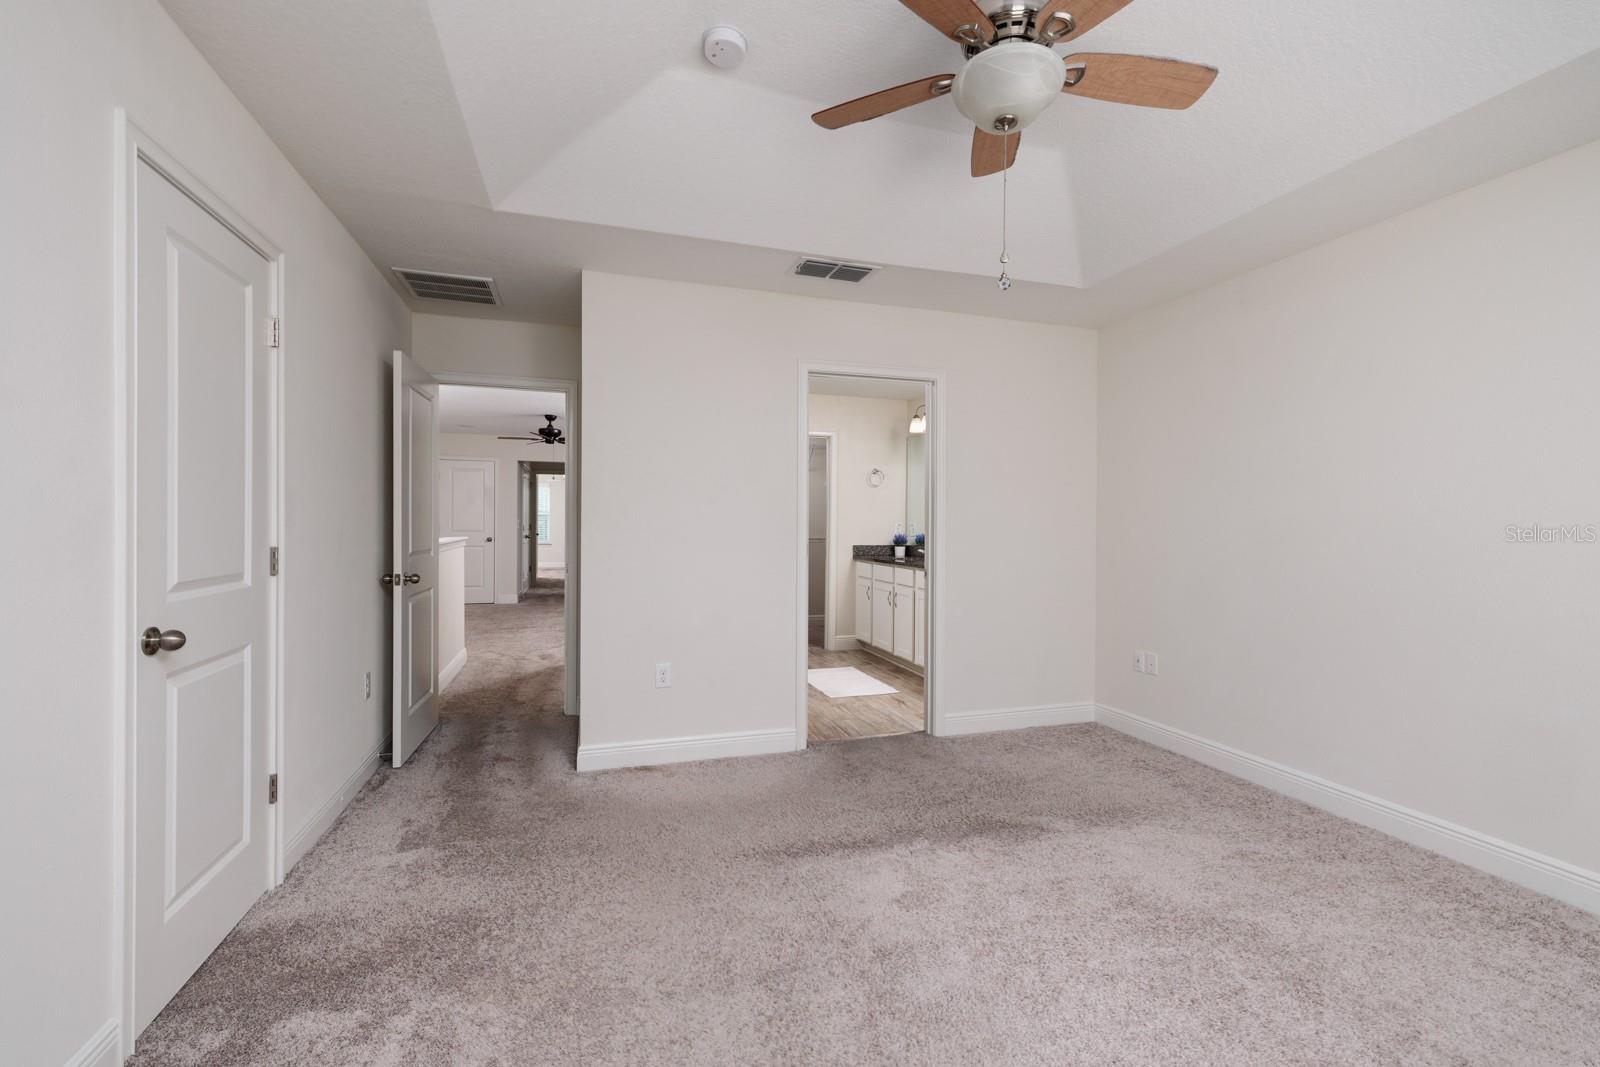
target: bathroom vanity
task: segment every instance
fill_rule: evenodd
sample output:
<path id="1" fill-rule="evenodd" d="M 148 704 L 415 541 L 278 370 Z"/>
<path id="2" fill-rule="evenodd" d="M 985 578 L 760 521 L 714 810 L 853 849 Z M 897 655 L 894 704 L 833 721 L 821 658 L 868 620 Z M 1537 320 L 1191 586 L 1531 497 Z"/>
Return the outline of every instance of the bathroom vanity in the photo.
<path id="1" fill-rule="evenodd" d="M 854 560 L 854 602 L 855 636 L 860 645 L 919 668 L 925 666 L 927 654 L 927 578 L 922 559 L 865 558 L 858 555 Z"/>

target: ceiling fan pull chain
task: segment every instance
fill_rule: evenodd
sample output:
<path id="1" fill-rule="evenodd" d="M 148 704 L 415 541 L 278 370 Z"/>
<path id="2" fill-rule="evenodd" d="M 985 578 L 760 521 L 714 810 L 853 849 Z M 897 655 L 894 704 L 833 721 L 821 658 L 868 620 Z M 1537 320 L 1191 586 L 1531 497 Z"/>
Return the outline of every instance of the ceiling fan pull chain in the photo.
<path id="1" fill-rule="evenodd" d="M 1000 258 L 1002 270 L 997 282 L 1000 291 L 1008 291 L 1012 283 L 1006 268 L 1009 262 L 1008 245 L 1008 194 L 1009 164 L 1002 171 L 1002 250 Z M 1005 134 L 1006 141 L 1003 145 L 1002 161 L 1008 163 L 1010 156 L 1009 138 L 1014 135 L 1014 130 Z"/>

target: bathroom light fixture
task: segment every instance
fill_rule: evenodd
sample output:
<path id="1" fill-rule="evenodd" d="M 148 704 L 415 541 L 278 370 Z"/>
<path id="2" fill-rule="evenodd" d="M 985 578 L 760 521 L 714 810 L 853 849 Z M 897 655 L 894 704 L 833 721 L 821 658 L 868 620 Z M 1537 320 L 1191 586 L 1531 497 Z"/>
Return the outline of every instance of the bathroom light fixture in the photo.
<path id="1" fill-rule="evenodd" d="M 925 405 L 921 405 L 910 421 L 909 430 L 909 434 L 922 434 L 926 433 L 926 421 L 927 421 Z"/>

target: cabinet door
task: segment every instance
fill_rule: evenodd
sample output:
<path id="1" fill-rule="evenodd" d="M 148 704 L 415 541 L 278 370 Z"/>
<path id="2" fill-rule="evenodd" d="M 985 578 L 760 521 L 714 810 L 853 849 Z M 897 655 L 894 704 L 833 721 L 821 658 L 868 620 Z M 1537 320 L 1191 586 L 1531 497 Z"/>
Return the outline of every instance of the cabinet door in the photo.
<path id="1" fill-rule="evenodd" d="M 926 590 L 918 587 L 915 591 L 914 612 L 914 625 L 915 629 L 913 662 L 919 666 L 925 666 L 927 654 L 927 617 Z"/>
<path id="2" fill-rule="evenodd" d="M 854 611 L 854 630 L 857 640 L 863 643 L 870 643 L 872 635 L 872 610 L 873 584 L 871 580 L 858 578 L 855 584 Z"/>
<path id="3" fill-rule="evenodd" d="M 914 654 L 915 614 L 914 606 L 915 600 L 913 589 L 908 586 L 897 586 L 894 592 L 893 606 L 894 610 L 894 631 L 893 654 L 903 659 L 911 660 Z"/>
<path id="4" fill-rule="evenodd" d="M 871 645 L 886 651 L 893 651 L 894 625 L 894 614 L 892 606 L 894 587 L 892 583 L 876 581 L 873 582 L 872 597 L 874 609 L 871 626 Z"/>

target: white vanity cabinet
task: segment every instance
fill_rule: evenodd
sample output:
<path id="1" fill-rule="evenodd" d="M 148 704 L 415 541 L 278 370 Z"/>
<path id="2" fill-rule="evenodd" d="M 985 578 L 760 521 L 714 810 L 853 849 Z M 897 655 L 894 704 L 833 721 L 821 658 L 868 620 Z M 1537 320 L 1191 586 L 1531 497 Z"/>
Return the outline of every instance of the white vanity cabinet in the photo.
<path id="1" fill-rule="evenodd" d="M 885 651 L 892 651 L 894 640 L 894 616 L 893 603 L 895 567 L 873 564 L 872 569 L 872 604 L 871 645 Z"/>
<path id="2" fill-rule="evenodd" d="M 880 564 L 858 560 L 855 564 L 855 633 L 858 641 L 920 667 L 926 663 L 926 573 L 918 568 Z"/>
<path id="3" fill-rule="evenodd" d="M 927 606 L 926 573 L 918 572 L 915 577 L 914 600 L 914 645 L 912 659 L 915 665 L 925 668 L 927 655 Z"/>
<path id="4" fill-rule="evenodd" d="M 855 636 L 860 644 L 871 644 L 872 634 L 873 581 L 870 564 L 856 563 L 854 606 L 854 620 Z"/>

